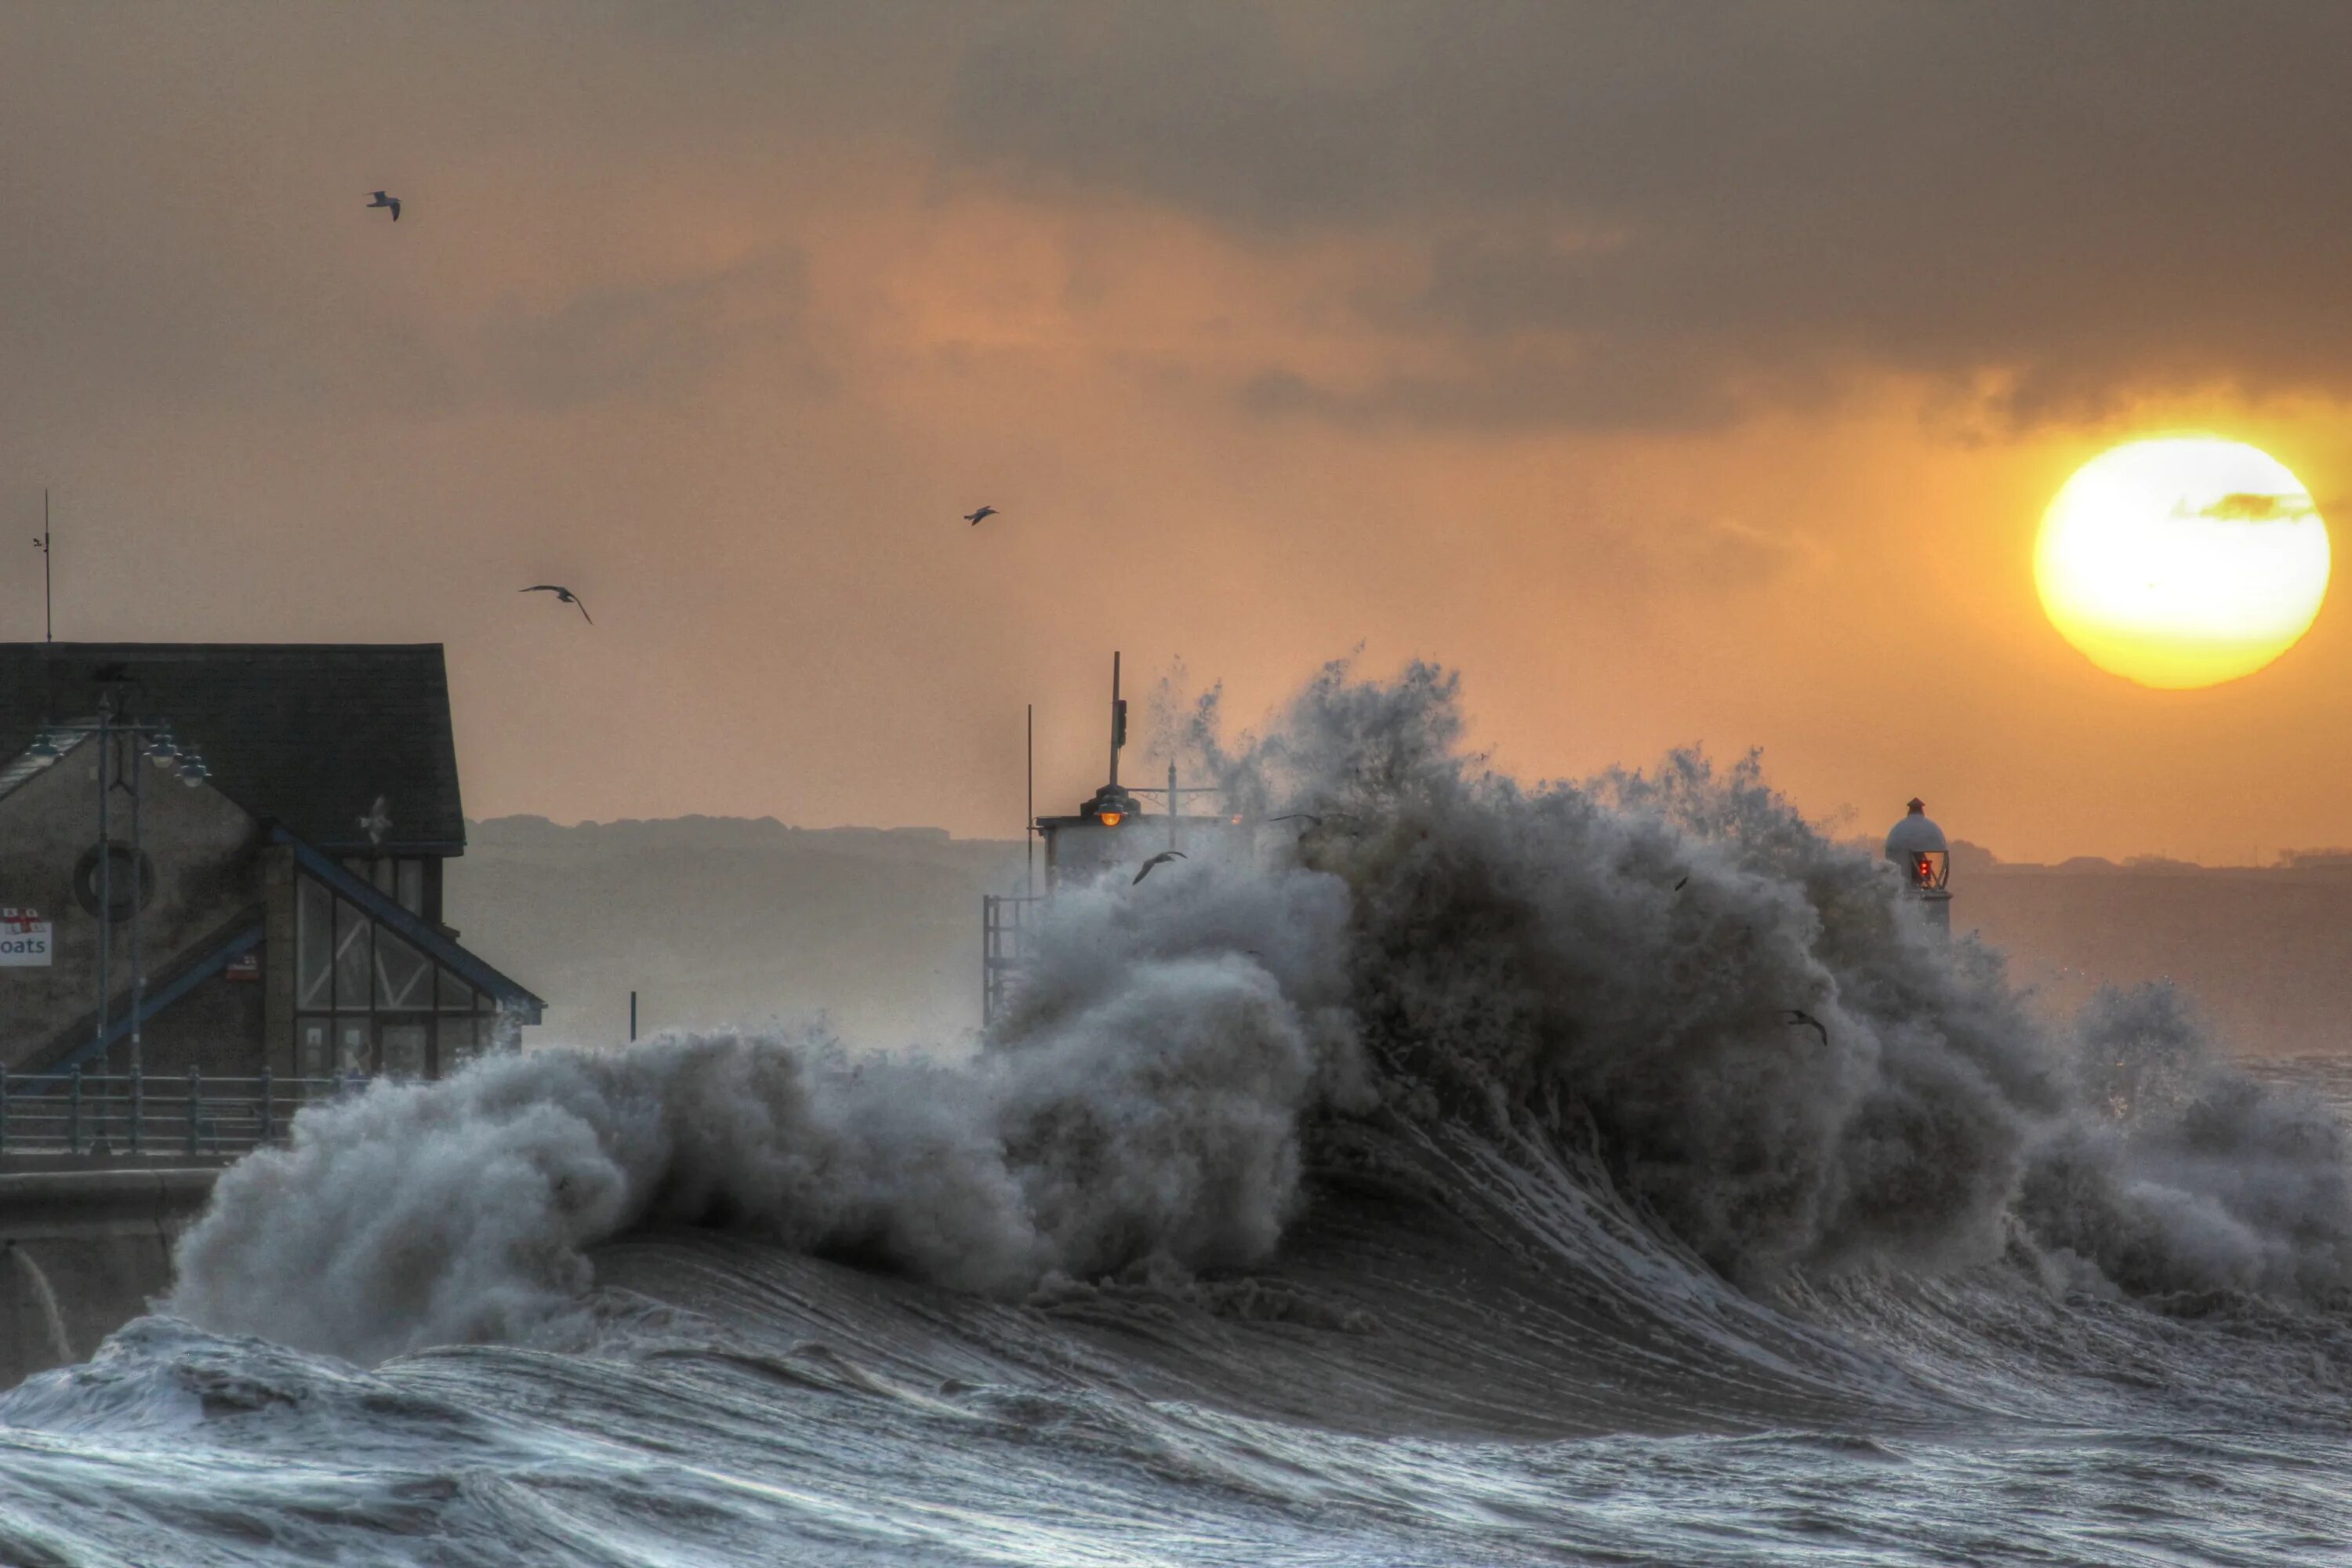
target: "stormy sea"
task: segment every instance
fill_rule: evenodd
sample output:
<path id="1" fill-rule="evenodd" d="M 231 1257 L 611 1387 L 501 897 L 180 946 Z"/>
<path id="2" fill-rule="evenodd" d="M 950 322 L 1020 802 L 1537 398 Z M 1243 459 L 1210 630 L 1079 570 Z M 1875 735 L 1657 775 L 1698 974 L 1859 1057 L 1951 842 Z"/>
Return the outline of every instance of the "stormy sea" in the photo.
<path id="1" fill-rule="evenodd" d="M 236 1166 L 179 1247 L 174 1292 L 78 1363 L 0 1394 L 0 1560 L 11 1563 L 2342 1563 L 2352 1550 L 2352 1172 L 2343 1072 L 2321 1062 L 2245 1070 L 2168 989 L 2109 992 L 2055 1023 L 1979 943 L 1939 937 L 1875 857 L 1825 837 L 1744 763 L 1687 756 L 1574 784 L 1517 784 L 1465 750 L 1455 685 L 1435 668 L 1371 681 L 1332 667 L 1263 735 L 1225 739 L 1211 700 L 1174 736 L 1261 830 L 1254 846 L 1062 892 L 1009 1014 L 972 1049 L 888 1052 L 807 1034 L 670 1034 L 625 1048 L 548 1047 L 306 1111 L 290 1144 Z"/>

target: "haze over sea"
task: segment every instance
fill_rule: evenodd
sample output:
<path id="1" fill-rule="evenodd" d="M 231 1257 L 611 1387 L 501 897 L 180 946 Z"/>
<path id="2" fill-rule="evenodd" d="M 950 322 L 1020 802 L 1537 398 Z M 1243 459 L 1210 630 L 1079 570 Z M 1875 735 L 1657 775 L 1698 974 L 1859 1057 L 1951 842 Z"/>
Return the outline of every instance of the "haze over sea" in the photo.
<path id="1" fill-rule="evenodd" d="M 248 1158 L 181 1245 L 175 1292 L 92 1356 L 0 1394 L 0 1561 L 14 1563 L 2340 1563 L 2352 1531 L 2338 1462 L 2352 1425 L 2352 1194 L 2341 1074 L 2273 1062 L 2250 1076 L 2168 987 L 2104 991 L 2053 1025 L 1981 943 L 1940 943 L 1873 857 L 1812 829 L 1755 771 L 1686 755 L 1575 786 L 1516 784 L 1465 754 L 1451 679 L 1423 666 L 1381 683 L 1334 666 L 1264 739 L 1225 743 L 1204 710 L 1190 757 L 1250 812 L 1318 814 L 1243 855 L 1066 893 L 1013 1011 L 973 1055 L 880 1054 L 808 1030 L 670 1032 L 635 1046 L 544 1048 L 307 1112 L 291 1148 Z"/>

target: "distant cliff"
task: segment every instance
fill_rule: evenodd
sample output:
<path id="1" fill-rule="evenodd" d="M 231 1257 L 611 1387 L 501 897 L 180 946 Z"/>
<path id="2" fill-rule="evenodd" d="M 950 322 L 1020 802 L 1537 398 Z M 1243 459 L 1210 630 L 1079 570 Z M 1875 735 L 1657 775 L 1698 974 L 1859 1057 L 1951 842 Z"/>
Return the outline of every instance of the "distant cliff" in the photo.
<path id="1" fill-rule="evenodd" d="M 2100 984 L 2168 977 L 2199 998 L 2229 1047 L 2246 1055 L 2352 1054 L 2352 858 L 2337 853 L 2290 853 L 2276 868 L 2209 868 L 2147 857 L 2123 864 L 2081 857 L 2056 866 L 2006 864 L 1957 844 L 1953 852 L 1954 933 L 1973 931 L 2011 955 L 2012 978 L 2036 985 L 2053 1006 L 2070 1007 Z"/>
<path id="2" fill-rule="evenodd" d="M 978 1024 L 980 896 L 1017 887 L 1024 847 L 1013 841 L 952 839 L 941 829 L 792 828 L 775 821 L 699 817 L 563 826 L 527 816 L 471 824 L 468 854 L 447 864 L 449 920 L 552 1004 L 537 1040 L 617 1041 L 625 1036 L 629 988 L 640 990 L 644 1028 L 826 1016 L 854 1044 L 956 1043 Z M 1974 932 L 2011 954 L 2012 976 L 2066 1010 L 2099 985 L 2168 976 L 2200 997 L 2228 1046 L 2245 1054 L 2352 1053 L 2352 855 L 2289 856 L 2278 868 L 2210 868 L 2148 858 L 2124 865 L 2085 858 L 2050 867 L 2002 863 L 1979 847 L 1953 846 L 1954 933 Z"/>

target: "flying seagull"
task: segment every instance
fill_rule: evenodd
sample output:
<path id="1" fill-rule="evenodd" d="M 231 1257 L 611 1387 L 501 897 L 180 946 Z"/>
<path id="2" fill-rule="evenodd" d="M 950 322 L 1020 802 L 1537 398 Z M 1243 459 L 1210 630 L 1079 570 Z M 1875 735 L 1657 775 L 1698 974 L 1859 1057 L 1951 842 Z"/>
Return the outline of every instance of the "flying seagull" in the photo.
<path id="1" fill-rule="evenodd" d="M 1322 823 L 1322 817 L 1314 814 L 1301 812 L 1281 816 L 1269 819 L 1272 822 L 1284 822 L 1293 820 L 1306 820 L 1318 827 Z"/>
<path id="2" fill-rule="evenodd" d="M 1173 849 L 1160 852 L 1144 861 L 1130 885 L 1139 885 L 1154 868 L 1169 861 L 1188 858 L 1184 852 Z"/>
<path id="3" fill-rule="evenodd" d="M 370 209 L 386 208 L 390 210 L 393 221 L 397 222 L 399 218 L 402 204 L 399 198 L 389 196 L 383 190 L 378 190 L 373 193 L 372 201 L 367 205 Z"/>
<path id="4" fill-rule="evenodd" d="M 572 605 L 579 608 L 584 618 L 593 626 L 593 618 L 586 610 L 583 603 L 567 587 L 551 584 L 539 584 L 519 591 L 520 593 L 548 592 L 554 594 L 559 602 Z"/>
<path id="5" fill-rule="evenodd" d="M 998 514 L 997 510 L 991 505 L 983 505 L 973 512 L 963 516 L 970 524 L 976 525 L 988 517 Z"/>
<path id="6" fill-rule="evenodd" d="M 1820 1020 L 1805 1011 L 1798 1009 L 1785 1010 L 1783 1021 L 1790 1026 L 1809 1026 L 1819 1034 L 1824 1046 L 1829 1045 L 1829 1037 L 1825 1026 Z"/>
<path id="7" fill-rule="evenodd" d="M 369 814 L 358 819 L 358 825 L 367 835 L 372 847 L 381 847 L 385 835 L 393 825 L 386 812 L 386 797 L 380 795 L 375 799 Z"/>

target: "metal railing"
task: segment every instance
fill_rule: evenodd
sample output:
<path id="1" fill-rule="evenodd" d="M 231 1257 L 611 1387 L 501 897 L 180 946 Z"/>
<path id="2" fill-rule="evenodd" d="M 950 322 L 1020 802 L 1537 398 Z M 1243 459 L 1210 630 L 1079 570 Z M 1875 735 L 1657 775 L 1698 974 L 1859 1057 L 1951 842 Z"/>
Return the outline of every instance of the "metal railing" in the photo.
<path id="1" fill-rule="evenodd" d="M 983 895 L 982 987 L 982 1026 L 987 1028 L 1006 1009 L 1018 983 L 1018 972 L 1032 953 L 1045 897 L 1034 895 Z"/>
<path id="2" fill-rule="evenodd" d="M 284 1139 L 296 1113 L 306 1105 L 357 1092 L 368 1080 L 357 1078 L 206 1077 L 193 1068 L 184 1076 L 119 1074 L 12 1075 L 0 1070 L 0 1157 L 59 1155 L 142 1163 L 159 1158 L 229 1159 Z"/>

